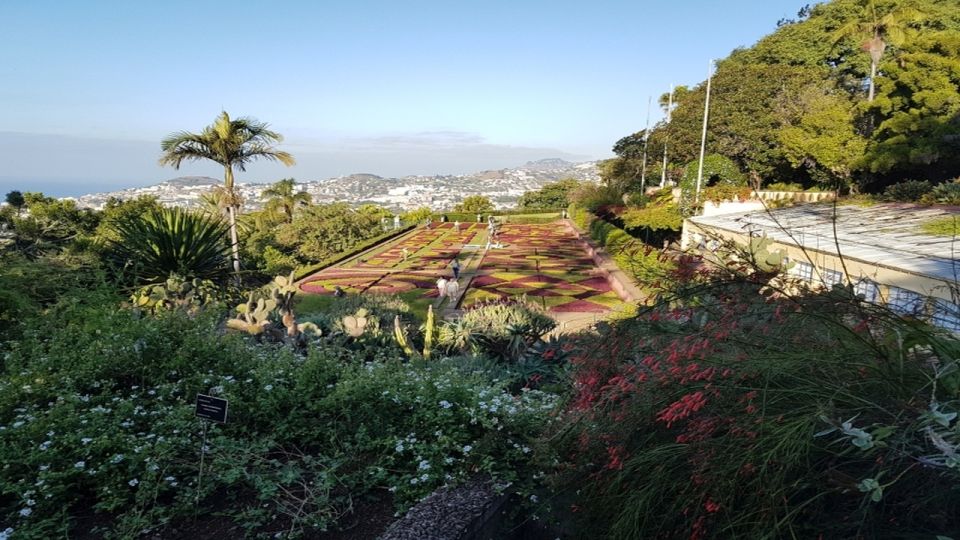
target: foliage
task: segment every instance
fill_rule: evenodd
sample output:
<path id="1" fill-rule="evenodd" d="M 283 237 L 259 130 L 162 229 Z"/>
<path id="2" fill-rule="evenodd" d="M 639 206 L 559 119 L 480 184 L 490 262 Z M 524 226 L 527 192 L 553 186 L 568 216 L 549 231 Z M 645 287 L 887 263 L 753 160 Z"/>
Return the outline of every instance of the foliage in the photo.
<path id="1" fill-rule="evenodd" d="M 495 207 L 488 197 L 481 195 L 472 195 L 466 197 L 458 204 L 453 208 L 453 212 L 482 213 L 487 213 L 493 211 Z"/>
<path id="2" fill-rule="evenodd" d="M 609 253 L 619 268 L 633 277 L 642 288 L 660 287 L 662 281 L 666 279 L 674 267 L 674 263 L 659 251 L 645 244 L 622 229 L 596 216 L 585 209 L 571 206 L 571 217 L 578 227 L 589 232 L 591 238 Z"/>
<path id="3" fill-rule="evenodd" d="M 705 538 L 856 537 L 892 538 L 948 534 L 960 524 L 956 487 L 958 476 L 956 416 L 960 383 L 955 365 L 960 343 L 951 336 L 860 303 L 851 292 L 840 288 L 817 295 L 786 296 L 757 281 L 741 278 L 720 282 L 708 277 L 679 297 L 579 340 L 572 356 L 577 393 L 567 421 L 557 428 L 569 458 L 561 467 L 561 487 L 575 486 L 581 526 L 593 536 L 622 538 L 675 537 Z"/>
<path id="4" fill-rule="evenodd" d="M 747 178 L 732 160 L 721 155 L 715 154 L 707 154 L 703 160 L 703 176 L 700 188 L 704 189 L 711 186 L 724 184 L 734 186 L 747 186 Z M 685 194 L 692 194 L 696 189 L 699 167 L 699 160 L 688 162 L 680 181 L 679 186 Z"/>
<path id="5" fill-rule="evenodd" d="M 80 247 L 81 251 L 90 245 L 84 241 L 93 235 L 100 221 L 100 215 L 89 209 L 79 209 L 75 201 L 70 199 L 60 200 L 45 196 L 41 193 L 28 192 L 23 194 L 25 204 L 29 210 L 29 215 L 12 217 L 12 229 L 15 234 L 13 247 L 22 254 L 31 257 L 37 257 L 49 254 L 54 254 L 64 249 Z"/>
<path id="6" fill-rule="evenodd" d="M 457 351 L 465 352 L 471 350 L 507 362 L 517 362 L 527 350 L 555 327 L 556 323 L 537 308 L 535 304 L 524 299 L 480 304 L 465 311 L 456 323 L 446 324 L 439 333 L 438 346 L 450 352 Z"/>
<path id="7" fill-rule="evenodd" d="M 310 194 L 304 191 L 295 192 L 296 182 L 294 178 L 289 178 L 278 181 L 261 193 L 261 197 L 268 198 L 265 208 L 266 212 L 279 216 L 282 222 L 289 223 L 293 221 L 294 211 L 298 206 L 305 205 L 309 205 L 313 202 Z"/>
<path id="8" fill-rule="evenodd" d="M 109 256 L 115 267 L 134 278 L 137 283 L 162 283 L 174 275 L 186 280 L 201 279 L 222 280 L 228 273 L 228 247 L 226 242 L 227 228 L 220 219 L 189 212 L 179 208 L 165 208 L 153 210 L 142 216 L 124 216 L 110 225 L 117 240 L 110 240 Z"/>
<path id="9" fill-rule="evenodd" d="M 433 212 L 429 207 L 420 207 L 404 213 L 401 218 L 403 222 L 417 224 L 424 222 L 432 216 Z"/>
<path id="10" fill-rule="evenodd" d="M 584 183 L 577 189 L 570 193 L 569 197 L 572 205 L 587 209 L 592 212 L 604 206 L 622 204 L 621 192 L 614 187 L 607 185 L 601 185 Z"/>
<path id="11" fill-rule="evenodd" d="M 279 530 L 294 536 L 334 528 L 359 499 L 382 497 L 388 488 L 401 511 L 438 487 L 482 473 L 523 490 L 539 472 L 529 465 L 535 440 L 557 400 L 536 390 L 514 396 L 482 375 L 463 373 L 456 364 L 444 360 L 408 364 L 377 347 L 383 362 L 361 364 L 354 352 L 319 341 L 305 357 L 220 332 L 217 313 L 206 313 L 194 318 L 175 312 L 153 318 L 114 308 L 114 302 L 91 302 L 89 295 L 64 297 L 45 317 L 30 320 L 26 336 L 6 351 L 7 365 L 0 383 L 0 520 L 18 538 L 37 539 L 60 535 L 129 538 L 149 534 L 165 537 L 200 513 L 216 512 L 247 529 L 249 536 L 272 535 Z M 193 415 L 193 399 L 198 392 L 229 399 L 228 424 L 207 427 L 202 484 L 197 476 L 203 429 Z"/>
<path id="12" fill-rule="evenodd" d="M 305 207 L 296 214 L 292 222 L 276 228 L 275 240 L 284 253 L 295 255 L 301 264 L 315 263 L 349 250 L 361 242 L 382 234 L 382 227 L 379 219 L 368 213 L 358 213 L 345 203 L 330 203 Z"/>
<path id="13" fill-rule="evenodd" d="M 518 208 L 529 209 L 547 209 L 564 208 L 570 205 L 569 194 L 580 186 L 580 182 L 575 179 L 565 179 L 555 182 L 546 184 L 538 190 L 524 193 L 519 199 L 517 204 Z"/>
<path id="14" fill-rule="evenodd" d="M 883 196 L 887 201 L 902 202 L 918 202 L 934 188 L 928 181 L 907 180 L 887 187 L 884 191 Z"/>
<path id="15" fill-rule="evenodd" d="M 22 193 L 16 190 L 12 190 L 6 194 L 5 198 L 5 202 L 16 209 L 19 216 L 19 214 L 26 201 Z"/>
<path id="16" fill-rule="evenodd" d="M 188 281 L 175 275 L 162 284 L 150 285 L 140 288 L 131 297 L 131 303 L 136 308 L 146 310 L 156 314 L 172 310 L 181 310 L 187 313 L 196 314 L 203 308 L 217 301 L 221 296 L 221 291 L 212 281 L 195 278 Z"/>
<path id="17" fill-rule="evenodd" d="M 960 236 L 960 218 L 953 216 L 936 219 L 922 224 L 921 228 L 924 233 L 933 235 L 957 237 Z"/>
<path id="18" fill-rule="evenodd" d="M 629 208 L 622 216 L 625 226 L 629 228 L 644 228 L 654 230 L 664 230 L 681 231 L 683 219 L 676 204 L 674 204 L 671 196 L 671 200 L 660 200 L 639 208 Z"/>
<path id="19" fill-rule="evenodd" d="M 960 178 L 951 182 L 947 182 L 939 184 L 933 188 L 930 192 L 923 197 L 922 201 L 931 204 L 942 204 L 960 206 Z"/>
<path id="20" fill-rule="evenodd" d="M 108 198 L 100 215 L 100 221 L 95 233 L 99 240 L 118 240 L 113 224 L 119 221 L 138 218 L 153 211 L 160 211 L 163 207 L 158 201 L 157 197 L 149 195 L 142 195 L 133 199 L 125 200 L 115 197 Z"/>

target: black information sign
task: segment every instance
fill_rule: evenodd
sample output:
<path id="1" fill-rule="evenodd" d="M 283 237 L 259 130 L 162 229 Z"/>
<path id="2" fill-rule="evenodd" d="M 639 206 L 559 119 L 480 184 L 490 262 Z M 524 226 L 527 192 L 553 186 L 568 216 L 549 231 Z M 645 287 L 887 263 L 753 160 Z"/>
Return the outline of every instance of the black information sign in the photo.
<path id="1" fill-rule="evenodd" d="M 206 395 L 198 394 L 196 398 L 196 405 L 195 416 L 221 423 L 226 423 L 228 404 L 227 400 Z"/>

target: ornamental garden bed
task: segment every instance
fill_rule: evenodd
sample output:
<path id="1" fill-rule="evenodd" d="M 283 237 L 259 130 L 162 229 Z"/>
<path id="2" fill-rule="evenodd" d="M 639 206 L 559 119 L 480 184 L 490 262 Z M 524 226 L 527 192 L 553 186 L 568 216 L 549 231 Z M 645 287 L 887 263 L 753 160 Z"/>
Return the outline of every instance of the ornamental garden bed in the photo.
<path id="1" fill-rule="evenodd" d="M 504 224 L 500 234 L 501 248 L 492 248 L 487 251 L 461 305 L 467 309 L 479 303 L 501 300 L 524 295 L 548 311 L 556 313 L 573 312 L 603 313 L 621 307 L 623 303 L 599 269 L 578 244 L 572 233 L 554 224 Z"/>

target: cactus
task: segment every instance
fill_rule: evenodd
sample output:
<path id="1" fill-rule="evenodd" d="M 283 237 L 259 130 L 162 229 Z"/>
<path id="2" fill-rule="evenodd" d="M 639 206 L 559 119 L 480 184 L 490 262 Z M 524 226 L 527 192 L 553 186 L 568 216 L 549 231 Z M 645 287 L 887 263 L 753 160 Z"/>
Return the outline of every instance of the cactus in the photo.
<path id="1" fill-rule="evenodd" d="M 149 310 L 155 313 L 170 310 L 181 310 L 192 312 L 197 310 L 211 301 L 215 288 L 211 282 L 198 279 L 186 281 L 176 276 L 171 276 L 165 283 L 143 287 L 135 292 L 130 299 L 133 305 L 137 308 Z"/>
<path id="2" fill-rule="evenodd" d="M 424 333 L 424 343 L 423 356 L 425 359 L 429 359 L 432 351 L 434 331 L 434 315 L 432 305 L 429 305 Z"/>
<path id="3" fill-rule="evenodd" d="M 399 315 L 396 315 L 394 322 L 394 335 L 398 344 L 407 356 L 413 356 L 415 353 L 408 343 L 405 333 L 400 324 Z"/>
<path id="4" fill-rule="evenodd" d="M 760 237 L 751 237 L 747 249 L 755 264 L 758 270 L 765 273 L 777 272 L 789 268 L 784 266 L 785 251 L 779 250 L 772 252 L 768 249 L 772 242 L 767 236 Z"/>
<path id="5" fill-rule="evenodd" d="M 276 276 L 270 286 L 270 297 L 275 300 L 281 314 L 281 319 L 284 326 L 287 330 L 287 335 L 292 338 L 298 337 L 299 331 L 299 327 L 297 323 L 293 309 L 294 299 L 297 289 L 295 285 L 294 273 L 291 271 L 289 277 L 280 276 Z"/>
<path id="6" fill-rule="evenodd" d="M 423 328 L 424 334 L 424 347 L 422 352 L 418 352 L 413 349 L 400 322 L 399 315 L 395 316 L 394 323 L 394 336 L 397 343 L 408 357 L 422 356 L 425 359 L 429 359 L 432 353 L 435 330 L 435 325 L 434 314 L 431 306 L 428 307 L 427 320 Z"/>
<path id="7" fill-rule="evenodd" d="M 276 300 L 271 298 L 267 299 L 255 299 L 254 294 L 251 292 L 246 303 L 238 305 L 236 309 L 239 316 L 238 318 L 229 319 L 226 324 L 228 328 L 244 331 L 252 335 L 259 335 L 263 333 L 270 324 L 269 318 L 271 313 L 276 309 L 277 305 Z"/>
<path id="8" fill-rule="evenodd" d="M 353 315 L 348 315 L 342 318 L 343 327 L 347 334 L 353 337 L 360 337 L 365 331 L 369 321 L 367 317 L 369 313 L 365 308 L 361 308 Z"/>

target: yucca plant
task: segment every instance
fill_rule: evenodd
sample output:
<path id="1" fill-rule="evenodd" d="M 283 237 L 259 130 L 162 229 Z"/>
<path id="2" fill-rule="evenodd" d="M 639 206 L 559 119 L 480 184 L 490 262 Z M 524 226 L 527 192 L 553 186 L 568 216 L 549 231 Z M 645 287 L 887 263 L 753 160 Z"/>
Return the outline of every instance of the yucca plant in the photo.
<path id="1" fill-rule="evenodd" d="M 220 218 L 191 213 L 179 208 L 166 208 L 152 211 L 142 216 L 132 216 L 114 222 L 111 226 L 118 240 L 110 240 L 110 257 L 117 266 L 123 268 L 140 284 L 163 283 L 171 276 L 177 276 L 183 279 L 208 279 L 219 282 L 229 274 L 229 245 L 227 241 L 228 227 Z"/>

